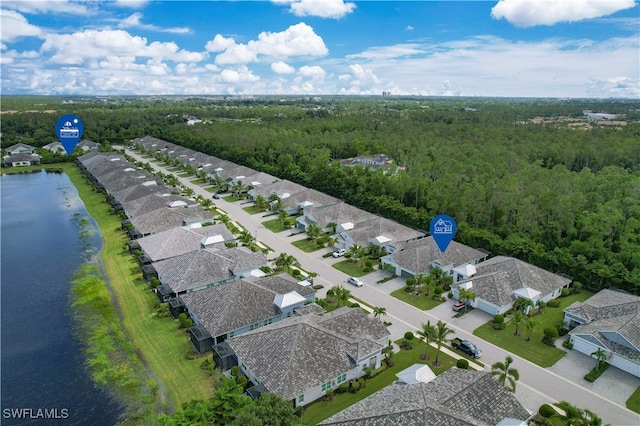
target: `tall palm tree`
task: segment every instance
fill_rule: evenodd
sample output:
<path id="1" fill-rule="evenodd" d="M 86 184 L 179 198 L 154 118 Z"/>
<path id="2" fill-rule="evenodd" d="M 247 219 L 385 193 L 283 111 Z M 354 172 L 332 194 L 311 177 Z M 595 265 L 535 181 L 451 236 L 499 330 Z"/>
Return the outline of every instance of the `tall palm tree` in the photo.
<path id="1" fill-rule="evenodd" d="M 381 318 L 381 317 L 386 315 L 387 314 L 386 309 L 385 307 L 374 307 L 373 310 L 374 318 Z"/>
<path id="2" fill-rule="evenodd" d="M 602 348 L 598 348 L 596 351 L 590 354 L 591 357 L 595 357 L 598 361 L 597 365 L 598 369 L 602 368 L 603 364 L 606 362 L 607 358 L 607 354 Z"/>
<path id="3" fill-rule="evenodd" d="M 465 313 L 467 310 L 467 306 L 468 306 L 470 302 L 474 301 L 476 298 L 476 296 L 472 289 L 459 288 L 459 300 L 465 302 Z"/>
<path id="4" fill-rule="evenodd" d="M 521 311 L 515 311 L 511 320 L 515 326 L 515 330 L 513 334 L 516 336 L 520 335 L 519 334 L 518 330 L 524 319 L 523 315 Z"/>
<path id="5" fill-rule="evenodd" d="M 267 209 L 269 205 L 267 201 L 262 195 L 259 195 L 255 197 L 254 202 L 254 206 L 261 211 L 263 211 Z"/>
<path id="6" fill-rule="evenodd" d="M 437 366 L 441 364 L 439 364 L 439 356 L 441 349 L 441 347 L 445 340 L 447 339 L 448 335 L 455 332 L 447 326 L 447 324 L 439 320 L 436 326 L 435 331 L 434 339 L 437 344 L 437 348 L 436 357 L 433 365 Z"/>
<path id="7" fill-rule="evenodd" d="M 603 421 L 599 416 L 587 409 L 581 409 L 566 401 L 561 401 L 555 404 L 557 406 L 566 414 L 559 416 L 568 422 L 566 423 L 571 426 L 603 426 Z"/>
<path id="8" fill-rule="evenodd" d="M 351 296 L 351 292 L 347 289 L 345 288 L 341 285 L 335 287 L 333 287 L 334 293 L 334 295 L 338 301 L 338 306 L 342 305 L 345 306 L 348 300 Z"/>
<path id="9" fill-rule="evenodd" d="M 333 222 L 330 222 L 326 224 L 326 228 L 330 233 L 334 234 L 336 233 L 337 223 Z"/>
<path id="10" fill-rule="evenodd" d="M 358 259 L 357 257 L 362 247 L 355 243 L 349 247 L 348 253 L 350 253 L 354 261 L 357 261 Z"/>
<path id="11" fill-rule="evenodd" d="M 306 231 L 308 237 L 315 242 L 322 233 L 322 232 L 321 228 L 317 225 L 312 223 L 307 226 Z"/>
<path id="12" fill-rule="evenodd" d="M 414 276 L 415 282 L 414 289 L 415 291 L 415 288 L 424 288 L 425 295 L 429 296 L 429 286 L 430 282 L 434 282 L 433 281 L 431 277 L 423 273 L 419 273 Z"/>
<path id="13" fill-rule="evenodd" d="M 535 329 L 537 325 L 537 321 L 532 317 L 527 317 L 524 322 L 525 329 L 527 330 L 528 334 L 526 339 L 524 340 L 529 341 L 530 341 L 531 335 L 532 333 Z"/>
<path id="14" fill-rule="evenodd" d="M 417 331 L 418 336 L 419 335 L 420 339 L 424 341 L 425 345 L 425 353 L 419 357 L 424 360 L 429 359 L 428 352 L 429 345 L 431 340 L 435 337 L 436 333 L 436 329 L 434 325 L 433 326 L 429 320 L 427 323 L 422 323 L 422 329 Z"/>
<path id="15" fill-rule="evenodd" d="M 248 230 L 244 230 L 239 234 L 238 239 L 244 246 L 246 246 L 250 244 L 254 241 L 254 236 Z"/>
<path id="16" fill-rule="evenodd" d="M 514 360 L 509 356 L 507 356 L 504 362 L 498 362 L 492 365 L 492 374 L 497 377 L 499 382 L 508 390 L 515 393 L 517 380 L 519 380 L 519 373 L 517 369 L 510 367 Z"/>

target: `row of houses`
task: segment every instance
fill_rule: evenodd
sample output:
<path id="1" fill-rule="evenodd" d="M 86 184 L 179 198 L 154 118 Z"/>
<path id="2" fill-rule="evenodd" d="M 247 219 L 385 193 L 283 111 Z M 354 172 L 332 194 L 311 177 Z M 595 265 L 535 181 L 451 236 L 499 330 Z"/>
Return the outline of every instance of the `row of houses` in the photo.
<path id="1" fill-rule="evenodd" d="M 40 165 L 40 156 L 37 152 L 36 147 L 22 143 L 17 143 L 5 149 L 7 153 L 3 158 L 3 165 L 6 167 L 17 167 L 35 165 Z M 86 139 L 81 141 L 77 145 L 77 149 L 81 152 L 85 153 L 99 148 L 100 144 Z M 58 153 L 62 154 L 67 153 L 61 143 L 56 141 L 43 146 L 42 148 L 53 153 Z"/>
<path id="2" fill-rule="evenodd" d="M 130 163 L 121 155 L 110 153 L 91 153 L 79 158 L 79 165 L 118 211 L 126 212 L 129 223 L 138 232 L 131 232 L 130 249 L 141 251 L 140 261 L 147 279 L 156 278 L 161 282 L 157 289 L 158 299 L 168 302 L 173 316 L 186 312 L 195 323 L 188 331 L 190 340 L 198 352 L 212 351 L 218 366 L 226 370 L 238 365 L 253 385 L 247 392 L 255 397 L 264 392 L 273 392 L 299 406 L 312 402 L 346 381 L 353 381 L 366 374 L 363 367 L 380 368 L 383 350 L 390 334 L 381 321 L 369 317 L 360 309 L 346 308 L 327 314 L 315 301 L 315 289 L 302 284 L 288 274 L 266 276 L 258 269 L 267 263 L 265 255 L 242 247 L 227 247 L 234 244 L 234 235 L 222 224 L 205 225 L 212 218 L 191 200 L 162 185 L 156 177 Z M 145 236 L 141 230 L 142 222 L 136 220 L 158 211 L 162 212 L 152 223 L 145 222 Z M 168 211 L 192 209 L 194 213 L 177 220 Z M 279 377 L 286 371 L 286 378 Z"/>

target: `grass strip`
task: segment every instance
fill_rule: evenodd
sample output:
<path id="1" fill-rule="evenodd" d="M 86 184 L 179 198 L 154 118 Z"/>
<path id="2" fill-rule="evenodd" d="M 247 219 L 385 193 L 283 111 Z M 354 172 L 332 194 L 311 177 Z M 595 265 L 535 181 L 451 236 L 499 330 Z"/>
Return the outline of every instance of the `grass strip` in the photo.
<path id="1" fill-rule="evenodd" d="M 133 256 L 123 250 L 128 239 L 120 227 L 120 220 L 104 200 L 104 196 L 96 191 L 75 165 L 67 164 L 63 168 L 75 186 L 89 213 L 99 225 L 103 240 L 103 247 L 101 258 L 110 287 L 116 297 L 117 303 L 127 335 L 138 352 L 159 380 L 161 391 L 167 392 L 166 405 L 170 411 L 193 399 L 207 399 L 213 395 L 212 380 L 209 373 L 200 368 L 202 359 L 188 359 L 187 354 L 193 350 L 184 330 L 179 330 L 177 322 L 169 318 L 158 318 L 154 311 L 159 302 L 143 280 Z"/>

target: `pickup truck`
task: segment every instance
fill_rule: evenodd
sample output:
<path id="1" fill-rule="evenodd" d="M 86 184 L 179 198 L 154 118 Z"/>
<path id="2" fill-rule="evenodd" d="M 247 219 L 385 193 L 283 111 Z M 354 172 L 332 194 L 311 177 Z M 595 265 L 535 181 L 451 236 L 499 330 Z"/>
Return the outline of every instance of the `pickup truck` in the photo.
<path id="1" fill-rule="evenodd" d="M 480 358 L 483 352 L 479 349 L 472 343 L 466 340 L 464 340 L 457 338 L 451 340 L 452 347 L 465 353 L 475 359 Z"/>

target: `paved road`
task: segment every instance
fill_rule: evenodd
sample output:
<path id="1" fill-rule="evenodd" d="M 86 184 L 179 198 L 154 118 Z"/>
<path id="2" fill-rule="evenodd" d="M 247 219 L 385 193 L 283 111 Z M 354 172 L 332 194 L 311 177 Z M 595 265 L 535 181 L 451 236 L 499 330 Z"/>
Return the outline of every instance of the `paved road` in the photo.
<path id="1" fill-rule="evenodd" d="M 393 330 L 402 330 L 399 324 L 407 325 L 404 331 L 392 338 L 399 338 L 406 331 L 414 331 L 420 329 L 423 322 L 442 319 L 455 331 L 457 336 L 478 342 L 478 338 L 472 335 L 473 329 L 490 319 L 488 314 L 475 310 L 459 319 L 452 319 L 447 302 L 438 309 L 426 312 L 404 303 L 389 295 L 384 286 L 377 285 L 369 276 L 363 278 L 365 285 L 361 287 L 350 286 L 346 281 L 347 275 L 331 267 L 332 263 L 342 260 L 332 258 L 324 259 L 322 250 L 307 254 L 290 243 L 296 239 L 290 236 L 290 232 L 272 233 L 260 223 L 266 219 L 261 214 L 251 215 L 244 211 L 239 203 L 230 203 L 221 199 L 213 200 L 216 206 L 224 211 L 234 220 L 242 224 L 245 228 L 275 251 L 274 257 L 283 252 L 293 255 L 300 263 L 304 269 L 318 273 L 318 277 L 314 279 L 314 284 L 322 284 L 325 288 L 317 293 L 319 298 L 324 297 L 328 288 L 341 284 L 349 288 L 354 296 L 374 306 L 385 306 L 387 315 L 384 319 L 394 323 Z M 600 395 L 567 379 L 550 369 L 545 369 L 485 341 L 480 344 L 483 351 L 482 361 L 488 366 L 498 361 L 503 361 L 507 355 L 511 355 L 520 374 L 516 395 L 527 408 L 535 412 L 542 403 L 566 400 L 581 408 L 587 408 L 601 416 L 605 423 L 609 423 L 615 426 L 640 426 L 640 416 L 624 407 L 623 403 L 614 402 L 618 398 Z M 178 178 L 181 183 L 203 197 L 210 198 L 212 194 L 189 180 L 191 178 Z M 126 150 L 127 154 L 138 161 L 149 162 L 132 151 Z M 164 173 L 172 173 L 155 163 L 150 163 L 154 168 Z M 608 389 L 609 395 L 616 394 L 616 389 Z M 623 379 L 633 381 L 632 377 Z"/>

